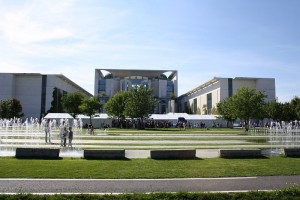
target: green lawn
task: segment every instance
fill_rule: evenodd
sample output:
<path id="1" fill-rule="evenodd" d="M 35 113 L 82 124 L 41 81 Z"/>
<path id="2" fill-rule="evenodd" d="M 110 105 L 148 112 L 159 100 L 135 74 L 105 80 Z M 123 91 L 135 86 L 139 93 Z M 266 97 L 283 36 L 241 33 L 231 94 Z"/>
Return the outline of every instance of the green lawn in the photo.
<path id="1" fill-rule="evenodd" d="M 36 160 L 26 159 L 4 158 L 0 158 L 0 178 L 97 178 L 110 178 L 114 179 L 123 178 L 179 178 L 187 177 L 191 178 L 200 177 L 222 177 L 255 176 L 295 175 L 300 175 L 300 158 L 272 157 L 271 158 L 255 159 L 223 159 L 219 158 L 190 160 L 163 160 L 143 159 L 121 160 L 96 160 L 74 159 L 66 158 L 59 160 Z"/>

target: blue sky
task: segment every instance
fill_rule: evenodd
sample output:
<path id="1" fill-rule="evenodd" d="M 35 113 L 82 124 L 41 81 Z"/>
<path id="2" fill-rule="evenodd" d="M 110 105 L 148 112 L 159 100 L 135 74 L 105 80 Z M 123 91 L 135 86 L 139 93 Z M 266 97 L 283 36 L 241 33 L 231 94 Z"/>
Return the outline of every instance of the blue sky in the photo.
<path id="1" fill-rule="evenodd" d="M 179 78 L 179 94 L 182 94 L 215 77 L 259 77 L 276 78 L 276 95 L 280 102 L 290 101 L 294 96 L 300 96 L 300 79 L 299 75 L 300 59 L 300 0 L 105 0 L 36 0 L 28 1 L 22 0 L 14 1 L 0 0 L 0 72 L 9 72 L 63 74 L 93 94 L 94 82 L 94 72 L 96 68 L 139 69 L 165 69 L 178 70 Z"/>

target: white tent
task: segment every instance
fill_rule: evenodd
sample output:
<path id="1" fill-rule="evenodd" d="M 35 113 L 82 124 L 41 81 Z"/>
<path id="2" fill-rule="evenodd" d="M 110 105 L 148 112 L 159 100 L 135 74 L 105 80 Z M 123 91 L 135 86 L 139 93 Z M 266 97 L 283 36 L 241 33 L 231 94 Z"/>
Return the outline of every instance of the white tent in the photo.
<path id="1" fill-rule="evenodd" d="M 70 114 L 66 113 L 49 113 L 43 118 L 48 119 L 73 119 L 73 118 Z"/>
<path id="2" fill-rule="evenodd" d="M 91 119 L 92 119 L 92 123 L 94 128 L 102 128 L 107 125 L 110 127 L 112 126 L 112 120 L 113 119 L 109 118 L 108 114 L 104 113 L 98 113 L 94 115 L 93 115 Z M 80 115 L 77 116 L 77 119 L 81 119 L 83 123 L 84 126 L 88 125 L 90 122 L 90 118 L 89 116 L 80 114 Z"/>
<path id="3" fill-rule="evenodd" d="M 223 120 L 218 118 L 218 115 L 193 115 L 185 113 L 169 113 L 165 114 L 151 114 L 149 118 L 153 120 L 166 120 L 172 122 L 173 125 L 177 123 L 179 117 L 180 118 L 185 118 L 190 125 L 194 127 L 200 126 L 198 125 L 201 123 L 205 123 L 206 125 L 206 127 L 211 127 L 215 124 L 219 124 L 219 126 L 223 126 L 224 127 L 226 126 L 226 122 Z"/>

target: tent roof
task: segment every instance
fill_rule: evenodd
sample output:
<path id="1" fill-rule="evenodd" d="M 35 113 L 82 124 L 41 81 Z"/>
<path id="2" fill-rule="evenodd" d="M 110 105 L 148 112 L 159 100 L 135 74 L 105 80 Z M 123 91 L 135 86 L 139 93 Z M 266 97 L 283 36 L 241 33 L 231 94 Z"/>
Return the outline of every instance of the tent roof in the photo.
<path id="1" fill-rule="evenodd" d="M 105 119 L 109 118 L 108 114 L 104 113 L 98 113 L 100 114 L 96 114 L 92 116 L 92 119 Z M 80 115 L 77 116 L 77 118 L 85 119 L 88 118 L 89 120 L 90 117 L 89 116 L 80 114 Z"/>
<path id="2" fill-rule="evenodd" d="M 166 114 L 154 114 L 150 115 L 149 119 L 158 120 L 178 120 L 179 117 L 183 117 L 187 120 L 217 120 L 218 115 L 192 115 L 185 113 L 168 113 Z M 99 113 L 92 116 L 92 119 L 108 119 L 109 117 L 109 115 L 105 113 Z M 89 119 L 89 116 L 83 115 L 78 115 L 77 118 L 85 119 Z"/>
<path id="3" fill-rule="evenodd" d="M 179 117 L 182 117 L 186 119 L 187 120 L 217 120 L 217 115 L 192 115 L 185 113 L 169 113 L 165 114 L 153 114 L 149 117 L 155 120 L 178 120 Z"/>
<path id="4" fill-rule="evenodd" d="M 73 119 L 73 118 L 70 114 L 66 113 L 49 113 L 43 118 L 48 119 L 58 119 L 56 118 L 63 119 Z"/>

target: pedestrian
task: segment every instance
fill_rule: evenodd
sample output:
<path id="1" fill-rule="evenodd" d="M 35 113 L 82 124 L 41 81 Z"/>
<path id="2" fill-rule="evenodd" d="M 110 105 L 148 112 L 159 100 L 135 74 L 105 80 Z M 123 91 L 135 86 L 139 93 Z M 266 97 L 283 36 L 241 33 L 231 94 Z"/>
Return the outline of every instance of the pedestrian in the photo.
<path id="1" fill-rule="evenodd" d="M 50 119 L 47 119 L 45 125 L 45 141 L 47 144 L 49 139 L 49 143 L 51 143 L 51 139 L 50 126 Z"/>
<path id="2" fill-rule="evenodd" d="M 68 136 L 69 144 L 68 142 L 68 147 L 72 147 L 73 134 L 72 127 L 69 127 Z"/>
<path id="3" fill-rule="evenodd" d="M 64 127 L 63 136 L 63 146 L 66 147 L 66 140 L 68 132 L 66 127 Z"/>
<path id="4" fill-rule="evenodd" d="M 62 121 L 60 125 L 60 146 L 63 146 L 64 142 L 64 133 L 66 128 L 65 125 L 65 121 Z"/>

